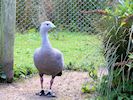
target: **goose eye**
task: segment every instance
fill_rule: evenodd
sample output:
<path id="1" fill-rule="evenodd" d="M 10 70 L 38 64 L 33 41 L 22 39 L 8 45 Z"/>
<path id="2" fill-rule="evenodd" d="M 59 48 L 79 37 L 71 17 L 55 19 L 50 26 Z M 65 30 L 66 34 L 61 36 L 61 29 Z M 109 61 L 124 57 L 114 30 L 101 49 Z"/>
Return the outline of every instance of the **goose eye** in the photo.
<path id="1" fill-rule="evenodd" d="M 50 24 L 45 24 L 48 26 Z"/>

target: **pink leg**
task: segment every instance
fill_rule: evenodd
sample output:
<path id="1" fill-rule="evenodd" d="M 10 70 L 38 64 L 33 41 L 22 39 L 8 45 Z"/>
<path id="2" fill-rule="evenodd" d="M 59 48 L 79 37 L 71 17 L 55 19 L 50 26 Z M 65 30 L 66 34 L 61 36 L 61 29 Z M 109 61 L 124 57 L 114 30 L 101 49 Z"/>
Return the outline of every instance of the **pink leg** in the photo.
<path id="1" fill-rule="evenodd" d="M 52 89 L 52 85 L 54 81 L 55 76 L 52 76 L 52 78 L 50 82 L 50 91 Z"/>
<path id="2" fill-rule="evenodd" d="M 40 74 L 39 73 L 40 77 L 41 88 L 43 91 L 43 74 Z"/>
<path id="3" fill-rule="evenodd" d="M 38 93 L 35 94 L 40 96 L 45 95 L 45 93 L 43 89 L 43 74 L 39 74 L 40 78 L 41 88 L 42 90 Z"/>

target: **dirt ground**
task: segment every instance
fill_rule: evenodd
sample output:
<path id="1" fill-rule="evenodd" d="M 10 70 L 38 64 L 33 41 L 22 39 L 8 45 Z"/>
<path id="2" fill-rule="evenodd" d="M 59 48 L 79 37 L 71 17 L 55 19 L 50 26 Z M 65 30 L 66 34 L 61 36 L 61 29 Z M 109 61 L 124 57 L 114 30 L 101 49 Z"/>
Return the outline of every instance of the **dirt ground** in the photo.
<path id="1" fill-rule="evenodd" d="M 13 84 L 8 84 L 0 83 L 0 100 L 85 100 L 85 95 L 81 93 L 81 90 L 82 84 L 86 82 L 87 81 L 92 80 L 88 78 L 88 76 L 87 72 L 83 72 L 69 71 L 64 71 L 62 76 L 60 77 L 56 77 L 53 85 L 52 89 L 56 94 L 57 97 L 54 98 L 50 97 L 41 96 L 35 95 L 35 93 L 40 92 L 40 80 L 38 75 L 33 76 L 35 77 L 25 79 L 25 80 L 17 82 L 11 83 Z M 45 90 L 48 90 L 49 86 L 49 82 L 51 78 L 50 76 L 44 76 L 44 86 Z"/>

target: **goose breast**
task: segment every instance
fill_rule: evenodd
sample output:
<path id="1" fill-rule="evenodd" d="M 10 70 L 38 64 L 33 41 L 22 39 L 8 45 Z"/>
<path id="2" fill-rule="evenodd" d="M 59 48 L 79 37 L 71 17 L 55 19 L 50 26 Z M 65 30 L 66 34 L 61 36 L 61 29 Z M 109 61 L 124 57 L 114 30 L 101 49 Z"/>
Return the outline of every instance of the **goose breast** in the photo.
<path id="1" fill-rule="evenodd" d="M 34 61 L 35 65 L 39 71 L 39 73 L 41 73 L 49 75 L 55 75 L 62 71 L 64 66 L 64 62 L 63 55 L 60 51 L 54 48 L 50 49 L 45 49 L 40 48 L 36 49 L 36 50 L 34 54 Z"/>

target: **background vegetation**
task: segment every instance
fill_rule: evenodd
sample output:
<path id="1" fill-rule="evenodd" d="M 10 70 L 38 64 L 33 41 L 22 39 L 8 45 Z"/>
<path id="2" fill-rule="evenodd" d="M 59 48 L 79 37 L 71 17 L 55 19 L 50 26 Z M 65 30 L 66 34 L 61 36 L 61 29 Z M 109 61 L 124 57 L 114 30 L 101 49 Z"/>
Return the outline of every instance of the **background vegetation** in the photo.
<path id="1" fill-rule="evenodd" d="M 108 75 L 103 77 L 102 80 L 95 80 L 98 82 L 100 81 L 100 84 L 95 86 L 98 92 L 97 100 L 104 100 L 102 99 L 108 100 L 132 100 L 133 98 L 133 94 L 132 96 L 133 90 L 133 70 L 132 63 L 133 65 L 132 57 L 133 53 L 132 49 L 133 45 L 132 41 L 133 27 L 133 5 L 132 0 L 121 0 L 116 4 L 108 8 L 108 6 L 105 10 L 101 10 L 101 13 L 105 14 L 96 25 L 97 25 L 97 29 L 101 31 L 103 34 L 104 39 L 103 40 L 105 54 L 105 58 L 107 62 L 107 64 L 106 66 L 108 69 L 109 74 Z"/>

